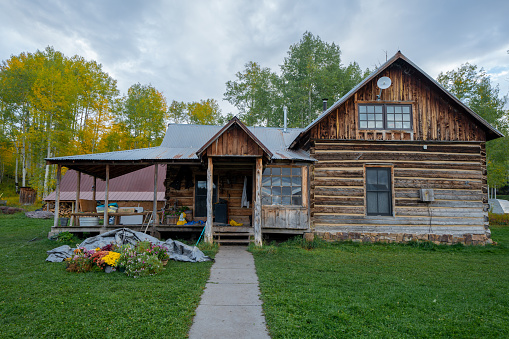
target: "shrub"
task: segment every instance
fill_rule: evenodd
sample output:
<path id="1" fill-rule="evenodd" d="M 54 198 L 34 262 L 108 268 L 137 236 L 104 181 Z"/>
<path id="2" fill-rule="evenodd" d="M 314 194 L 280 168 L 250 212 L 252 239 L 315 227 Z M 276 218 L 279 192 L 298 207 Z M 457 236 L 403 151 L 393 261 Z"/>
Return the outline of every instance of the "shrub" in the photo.
<path id="1" fill-rule="evenodd" d="M 492 224 L 505 225 L 509 225 L 509 214 L 501 214 L 489 213 L 489 223 Z"/>
<path id="2" fill-rule="evenodd" d="M 65 231 L 67 232 L 61 232 L 56 236 L 56 240 L 59 242 L 64 242 L 68 243 L 70 242 L 74 243 L 78 241 L 77 237 L 73 234 L 69 232 Z"/>

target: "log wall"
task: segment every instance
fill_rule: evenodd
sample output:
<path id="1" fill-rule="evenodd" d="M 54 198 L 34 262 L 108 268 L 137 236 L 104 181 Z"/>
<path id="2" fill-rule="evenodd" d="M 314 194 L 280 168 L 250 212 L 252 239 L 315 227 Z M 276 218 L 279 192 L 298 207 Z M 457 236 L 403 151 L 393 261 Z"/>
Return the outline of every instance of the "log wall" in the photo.
<path id="1" fill-rule="evenodd" d="M 343 139 L 366 140 L 429 140 L 452 141 L 486 141 L 486 135 L 481 124 L 462 108 L 448 97 L 425 77 L 417 73 L 402 60 L 398 60 L 376 77 L 361 88 L 343 104 L 331 113 L 310 130 L 310 139 Z M 375 130 L 359 129 L 357 105 L 368 103 L 386 103 L 390 104 L 399 103 L 412 105 L 413 127 L 412 131 L 390 130 Z M 383 76 L 391 77 L 392 85 L 381 92 L 381 100 L 377 101 L 377 96 L 381 90 L 377 87 L 377 80 Z"/>
<path id="2" fill-rule="evenodd" d="M 313 226 L 316 234 L 325 238 L 350 239 L 363 239 L 367 241 L 379 241 L 387 238 L 394 241 L 411 240 L 421 239 L 451 243 L 456 242 L 486 242 L 489 237 L 487 218 L 487 195 L 485 145 L 479 142 L 437 142 L 351 141 L 315 140 L 310 150 L 311 154 L 318 162 L 312 167 L 311 182 L 311 213 Z M 386 166 L 392 168 L 392 184 L 393 216 L 385 217 L 367 216 L 366 212 L 364 172 L 366 166 Z M 428 203 L 419 201 L 419 188 L 430 188 L 434 190 L 435 201 Z M 476 240 L 472 240 L 472 234 L 476 235 Z"/>

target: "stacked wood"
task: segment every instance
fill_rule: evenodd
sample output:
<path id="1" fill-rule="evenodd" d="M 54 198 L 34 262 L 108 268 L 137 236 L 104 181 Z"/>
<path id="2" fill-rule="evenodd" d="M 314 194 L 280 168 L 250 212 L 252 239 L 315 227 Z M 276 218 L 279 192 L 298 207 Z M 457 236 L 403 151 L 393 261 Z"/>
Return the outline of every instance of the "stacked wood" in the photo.
<path id="1" fill-rule="evenodd" d="M 62 202 L 60 203 L 59 212 L 59 217 L 70 217 L 70 214 L 74 212 L 72 209 L 73 204 L 70 202 Z M 54 213 L 55 212 L 55 208 L 54 203 L 50 203 L 49 207 L 49 211 Z M 46 211 L 48 207 L 46 202 L 42 206 L 42 210 Z"/>

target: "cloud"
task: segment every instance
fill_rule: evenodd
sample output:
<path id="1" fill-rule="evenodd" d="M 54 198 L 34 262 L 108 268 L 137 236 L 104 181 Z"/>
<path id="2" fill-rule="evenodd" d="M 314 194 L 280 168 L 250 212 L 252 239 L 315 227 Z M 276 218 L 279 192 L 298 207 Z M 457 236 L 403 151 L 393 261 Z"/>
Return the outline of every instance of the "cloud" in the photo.
<path id="1" fill-rule="evenodd" d="M 263 66 L 278 72 L 291 44 L 296 44 L 307 30 L 329 42 L 334 42 L 341 47 L 343 63 L 358 62 L 363 69 L 385 62 L 385 51 L 389 58 L 399 49 L 425 71 L 435 78 L 439 72 L 453 69 L 468 61 L 486 69 L 501 86 L 501 92 L 509 87 L 507 77 L 509 54 L 509 19 L 509 2 L 493 1 L 422 1 L 402 0 L 322 1 L 318 2 L 281 0 L 250 1 L 240 0 L 179 2 L 175 1 L 91 1 L 5 1 L 0 4 L 0 24 L 2 35 L 0 42 L 0 59 L 4 60 L 23 52 L 34 52 L 49 45 L 69 56 L 77 54 L 102 64 L 104 70 L 117 80 L 120 91 L 125 92 L 134 83 L 151 84 L 164 93 L 168 100 L 189 101 L 211 98 L 218 100 L 225 113 L 234 109 L 227 103 L 222 101 L 226 81 L 235 79 L 235 73 L 243 69 L 246 62 L 257 61 Z"/>

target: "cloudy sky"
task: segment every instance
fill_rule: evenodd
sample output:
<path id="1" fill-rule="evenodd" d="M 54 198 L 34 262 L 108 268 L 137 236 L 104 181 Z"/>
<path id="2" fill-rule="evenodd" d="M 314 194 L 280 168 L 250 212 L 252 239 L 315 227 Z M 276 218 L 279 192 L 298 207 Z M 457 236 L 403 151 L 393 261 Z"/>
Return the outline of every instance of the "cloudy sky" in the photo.
<path id="1" fill-rule="evenodd" d="M 487 71 L 503 93 L 509 93 L 509 1 L 443 0 L 350 1 L 344 0 L 310 1 L 280 1 L 228 0 L 222 1 L 106 0 L 0 0 L 0 61 L 23 52 L 31 52 L 51 46 L 69 56 L 77 54 L 101 63 L 104 70 L 117 80 L 119 89 L 124 94 L 133 83 L 150 84 L 165 94 L 169 104 L 172 100 L 187 101 L 214 98 L 220 103 L 224 114 L 235 109 L 222 100 L 226 81 L 235 79 L 235 73 L 242 70 L 246 62 L 255 61 L 278 72 L 290 45 L 299 41 L 305 31 L 310 31 L 325 41 L 338 43 L 342 51 L 342 61 L 345 65 L 355 60 L 364 69 L 384 62 L 387 54 L 390 58 L 398 49 L 434 78 L 442 71 L 451 70 L 466 62 L 477 64 Z"/>

